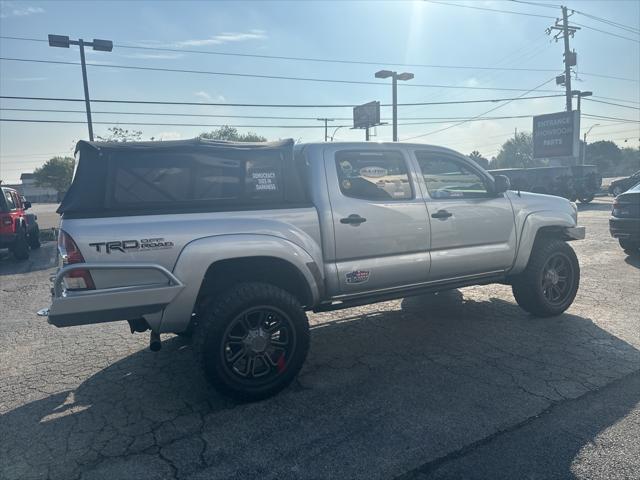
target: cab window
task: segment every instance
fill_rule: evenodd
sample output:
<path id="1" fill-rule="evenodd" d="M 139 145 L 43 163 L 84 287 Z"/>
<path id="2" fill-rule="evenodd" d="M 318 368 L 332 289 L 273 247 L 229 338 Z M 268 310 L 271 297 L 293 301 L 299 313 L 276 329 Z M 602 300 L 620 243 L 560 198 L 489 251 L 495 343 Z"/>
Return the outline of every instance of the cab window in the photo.
<path id="1" fill-rule="evenodd" d="M 428 152 L 416 152 L 416 156 L 430 197 L 436 199 L 479 198 L 487 197 L 489 193 L 485 179 L 474 170 L 466 165 L 461 161 L 455 160 L 449 157 Z"/>
<path id="2" fill-rule="evenodd" d="M 15 210 L 17 208 L 16 205 L 14 198 L 11 191 L 3 191 L 4 195 L 6 204 L 6 210 L 9 211 Z"/>
<path id="3" fill-rule="evenodd" d="M 392 151 L 354 151 L 350 150 L 337 152 L 335 158 L 340 190 L 345 196 L 367 200 L 394 201 L 412 199 L 413 193 L 405 160 L 400 152 Z"/>

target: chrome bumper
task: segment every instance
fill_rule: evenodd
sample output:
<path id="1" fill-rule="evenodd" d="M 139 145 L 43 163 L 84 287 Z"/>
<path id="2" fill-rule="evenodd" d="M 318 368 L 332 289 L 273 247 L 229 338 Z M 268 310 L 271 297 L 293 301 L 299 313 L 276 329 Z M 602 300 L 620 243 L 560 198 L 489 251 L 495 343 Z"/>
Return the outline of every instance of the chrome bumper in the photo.
<path id="1" fill-rule="evenodd" d="M 184 288 L 184 284 L 168 270 L 160 265 L 150 264 L 101 264 L 79 263 L 60 268 L 53 278 L 52 297 L 52 303 L 49 308 L 38 311 L 38 316 L 47 316 L 49 323 L 59 327 L 63 327 L 141 318 L 144 314 L 150 314 L 159 312 L 176 297 L 179 292 Z M 65 290 L 63 286 L 63 279 L 69 272 L 80 269 L 87 270 L 154 270 L 159 272 L 167 279 L 167 283 L 128 286 L 79 291 Z"/>

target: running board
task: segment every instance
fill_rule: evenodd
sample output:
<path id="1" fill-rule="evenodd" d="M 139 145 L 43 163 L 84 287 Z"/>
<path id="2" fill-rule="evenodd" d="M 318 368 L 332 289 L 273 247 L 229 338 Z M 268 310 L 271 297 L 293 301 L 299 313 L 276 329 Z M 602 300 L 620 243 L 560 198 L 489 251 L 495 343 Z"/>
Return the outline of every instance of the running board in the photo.
<path id="1" fill-rule="evenodd" d="M 334 302 L 321 304 L 312 310 L 317 313 L 337 310 L 393 300 L 414 296 L 470 286 L 497 283 L 505 283 L 506 276 L 503 274 L 484 277 L 476 277 L 472 279 L 450 281 L 446 281 L 441 283 L 426 285 L 372 295 L 366 295 Z"/>

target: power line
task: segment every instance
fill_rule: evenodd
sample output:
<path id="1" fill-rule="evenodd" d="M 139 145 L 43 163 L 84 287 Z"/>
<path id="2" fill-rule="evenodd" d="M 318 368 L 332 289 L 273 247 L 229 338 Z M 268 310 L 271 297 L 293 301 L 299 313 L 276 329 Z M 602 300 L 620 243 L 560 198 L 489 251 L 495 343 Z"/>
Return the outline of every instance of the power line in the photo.
<path id="1" fill-rule="evenodd" d="M 514 11 L 510 10 L 494 9 L 490 8 L 459 4 L 445 2 L 432 0 L 427 0 L 429 3 L 448 6 L 452 6 L 471 9 L 486 11 L 501 13 L 505 13 L 518 15 L 525 16 L 542 18 L 549 19 L 556 19 L 556 17 L 545 15 L 535 14 L 531 13 Z"/>
<path id="2" fill-rule="evenodd" d="M 640 102 L 632 100 L 616 98 L 612 97 L 598 96 L 593 95 L 592 98 L 608 100 L 616 101 L 620 102 L 638 104 L 640 105 Z"/>
<path id="3" fill-rule="evenodd" d="M 216 124 L 179 123 L 166 123 L 144 122 L 115 122 L 97 121 L 93 124 L 112 125 L 150 126 L 168 126 L 191 127 L 213 127 L 217 128 L 225 126 L 230 126 L 240 128 L 281 128 L 304 129 L 312 129 L 325 128 L 321 125 L 238 125 Z M 86 124 L 86 121 L 64 120 L 27 119 L 0 118 L 0 122 L 38 123 L 65 124 Z M 342 127 L 350 127 L 350 125 L 342 125 Z"/>
<path id="4" fill-rule="evenodd" d="M 604 104 L 626 108 L 636 110 L 640 110 L 640 107 L 636 107 L 628 105 L 626 105 L 610 102 L 599 100 L 592 99 L 588 98 L 584 98 L 584 100 L 586 100 L 590 102 L 594 102 Z"/>
<path id="5" fill-rule="evenodd" d="M 616 27 L 627 31 L 631 33 L 640 34 L 640 29 L 633 27 L 620 23 L 605 19 L 605 18 L 592 15 L 586 13 L 575 9 L 573 11 L 578 14 L 582 15 L 593 20 L 599 21 L 608 25 Z"/>
<path id="6" fill-rule="evenodd" d="M 496 9 L 467 5 L 458 4 L 432 0 L 426 0 L 433 4 L 436 4 L 450 6 L 473 9 L 477 10 L 511 14 L 533 17 L 543 18 L 556 20 L 556 17 L 549 16 L 509 10 Z M 638 43 L 640 43 L 640 40 L 627 37 L 586 25 L 575 23 L 573 24 L 575 25 L 615 37 Z"/>
<path id="7" fill-rule="evenodd" d="M 159 116 L 194 117 L 217 118 L 267 119 L 274 120 L 317 120 L 317 117 L 281 116 L 240 115 L 202 114 L 187 113 L 141 112 L 135 111 L 131 112 L 113 111 L 93 111 L 94 114 L 120 115 Z M 84 114 L 85 110 L 53 109 L 23 108 L 12 108 L 0 107 L 0 111 L 36 112 L 41 113 L 80 113 Z M 446 123 L 452 121 L 470 119 L 471 117 L 466 116 L 464 117 L 404 117 L 405 120 L 429 120 L 434 121 L 429 123 Z M 506 119 L 529 118 L 534 115 L 515 115 L 511 116 L 483 117 L 486 120 L 501 120 Z M 334 120 L 351 121 L 352 117 L 333 117 Z M 390 120 L 390 118 L 383 117 L 381 120 Z"/>
<path id="8" fill-rule="evenodd" d="M 442 132 L 461 125 L 466 123 L 471 120 L 474 120 L 483 116 L 489 113 L 505 106 L 515 100 L 509 100 L 504 103 L 488 110 L 480 114 L 473 117 L 469 120 L 462 121 L 453 125 L 440 129 L 404 139 L 405 140 L 409 140 L 417 138 L 423 137 Z M 519 98 L 533 91 L 534 91 L 552 81 L 556 78 L 552 78 L 547 80 L 539 85 L 522 94 Z"/>
<path id="9" fill-rule="evenodd" d="M 595 31 L 615 37 L 631 41 L 631 42 L 640 43 L 640 39 L 635 39 L 617 34 L 615 33 L 603 30 L 590 26 L 582 24 L 575 22 L 573 22 L 574 25 L 587 29 Z"/>
<path id="10" fill-rule="evenodd" d="M 265 59 L 310 62 L 365 65 L 371 65 L 376 66 L 383 65 L 412 68 L 427 68 L 450 69 L 507 71 L 544 72 L 556 72 L 557 68 L 534 68 L 458 65 L 424 64 L 391 62 L 385 61 L 371 61 L 347 59 L 334 59 L 307 57 L 298 57 L 288 56 L 222 52 L 218 51 L 160 47 L 154 47 L 130 45 L 114 43 L 114 48 L 168 52 L 240 57 Z M 597 77 L 625 81 L 638 82 L 638 80 L 623 77 L 587 72 L 581 72 L 581 75 Z M 5 36 L 0 36 L 0 39 L 47 43 L 47 40 L 27 37 Z"/>
<path id="11" fill-rule="evenodd" d="M 352 80 L 303 77 L 271 75 L 212 71 L 185 69 L 178 69 L 158 67 L 148 67 L 110 64 L 87 63 L 86 66 L 93 67 L 147 71 L 207 75 L 266 79 L 328 83 L 387 86 L 387 84 L 383 82 Z M 523 89 L 508 87 L 478 87 L 454 85 L 403 83 L 402 85 L 406 87 L 431 88 L 441 88 L 471 90 L 514 91 L 526 91 Z M 0 60 L 5 61 L 64 65 L 72 65 L 77 66 L 82 64 L 79 62 L 60 61 L 37 59 L 30 59 L 10 57 L 0 57 Z M 553 92 L 556 90 L 547 90 L 547 92 Z"/>
<path id="12" fill-rule="evenodd" d="M 257 104 L 243 103 L 199 102 L 157 101 L 130 100 L 90 99 L 92 103 L 140 104 L 153 105 L 213 106 L 238 107 L 289 108 L 353 108 L 358 104 Z M 431 102 L 398 103 L 398 106 L 446 105 L 484 103 L 492 103 L 504 101 L 514 101 L 547 98 L 563 97 L 565 94 L 552 94 L 554 95 L 522 96 L 510 98 L 505 98 L 451 101 Z M 0 95 L 0 99 L 24 100 L 45 101 L 76 102 L 84 102 L 84 99 L 73 98 L 51 97 L 13 96 Z M 381 104 L 381 106 L 391 106 L 391 104 Z"/>
<path id="13" fill-rule="evenodd" d="M 640 119 L 629 119 L 617 117 L 605 116 L 598 115 L 592 114 L 588 114 L 582 113 L 581 115 L 584 117 L 609 120 L 614 120 L 623 122 L 636 123 L 640 123 Z"/>

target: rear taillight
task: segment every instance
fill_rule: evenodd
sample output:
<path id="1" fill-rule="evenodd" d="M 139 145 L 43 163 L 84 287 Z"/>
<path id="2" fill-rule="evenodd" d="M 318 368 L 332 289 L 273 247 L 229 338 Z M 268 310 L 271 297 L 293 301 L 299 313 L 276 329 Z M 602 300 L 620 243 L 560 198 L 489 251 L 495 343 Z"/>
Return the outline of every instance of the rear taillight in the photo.
<path id="1" fill-rule="evenodd" d="M 70 235 L 61 229 L 58 236 L 58 249 L 64 266 L 79 263 L 84 263 L 85 261 L 78 247 Z M 95 289 L 95 285 L 89 270 L 80 269 L 69 272 L 63 279 L 66 290 L 84 290 Z"/>

